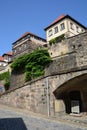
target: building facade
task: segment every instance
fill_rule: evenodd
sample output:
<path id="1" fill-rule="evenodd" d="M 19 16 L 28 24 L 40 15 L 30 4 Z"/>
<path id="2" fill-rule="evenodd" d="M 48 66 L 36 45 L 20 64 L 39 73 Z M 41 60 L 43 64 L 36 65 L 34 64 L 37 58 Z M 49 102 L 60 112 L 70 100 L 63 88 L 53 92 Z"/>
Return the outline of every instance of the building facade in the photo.
<path id="1" fill-rule="evenodd" d="M 61 46 L 65 45 L 69 48 L 68 49 L 64 55 L 62 55 L 62 54 L 55 59 L 54 58 L 52 62 L 45 70 L 45 74 L 44 76 L 26 83 L 24 80 L 24 74 L 13 75 L 12 80 L 13 85 L 11 87 L 13 86 L 9 92 L 4 95 L 0 98 L 0 103 L 4 103 L 14 107 L 17 107 L 26 109 L 30 111 L 47 115 L 58 116 L 58 114 L 66 114 L 64 113 L 73 114 L 80 114 L 82 115 L 87 114 L 87 32 L 80 34 L 76 36 L 63 41 L 66 43 Z M 58 48 L 58 44 L 56 44 L 56 48 Z M 75 46 L 74 48 L 72 47 Z"/>
<path id="2" fill-rule="evenodd" d="M 62 15 L 59 17 L 47 27 L 45 28 L 46 34 L 47 43 L 49 43 L 49 41 L 53 39 L 62 35 L 64 35 L 65 38 L 70 37 L 77 35 L 86 31 L 86 27 L 80 23 L 70 16 L 68 15 Z"/>
<path id="3" fill-rule="evenodd" d="M 0 55 L 0 93 L 1 95 L 4 91 L 5 93 L 6 88 L 5 90 L 6 76 L 5 78 L 6 74 L 5 72 L 10 72 L 11 74 L 11 68 L 10 67 L 12 60 L 12 52 L 6 52 L 8 53 L 4 53 L 1 57 Z M 4 75 L 4 76 L 3 77 L 3 75 Z M 7 77 L 7 79 L 8 79 L 8 78 Z"/>
<path id="4" fill-rule="evenodd" d="M 12 61 L 12 54 L 13 56 L 12 51 L 9 52 L 5 53 L 2 55 L 4 59 L 4 61 L 8 63 Z"/>
<path id="5" fill-rule="evenodd" d="M 0 56 L 0 67 L 3 67 L 7 65 L 7 62 L 4 61 L 4 57 Z"/>
<path id="6" fill-rule="evenodd" d="M 66 16 L 62 16 L 55 21 L 49 26 L 44 30 L 46 30 L 47 38 L 47 42 L 51 41 L 50 40 L 55 38 L 64 34 L 66 34 L 65 36 L 70 37 L 58 44 L 56 44 L 50 48 L 48 48 L 51 56 L 53 60 L 47 68 L 45 68 L 45 72 L 44 76 L 29 82 L 25 82 L 24 73 L 20 73 L 16 74 L 12 73 L 11 78 L 11 88 L 8 93 L 3 94 L 3 95 L 0 99 L 0 103 L 4 103 L 12 106 L 15 107 L 23 108 L 28 110 L 31 111 L 47 115 L 48 113 L 48 117 L 50 115 L 54 116 L 60 113 L 64 114 L 66 113 L 70 114 L 71 113 L 77 114 L 84 113 L 82 114 L 87 114 L 87 36 L 86 27 L 85 27 L 81 24 L 69 16 L 68 15 Z M 18 57 L 23 54 L 31 52 L 39 47 L 43 47 L 46 43 L 46 40 L 35 35 L 31 33 L 27 32 L 20 38 L 15 42 L 13 44 L 13 59 L 17 58 Z"/>
<path id="7" fill-rule="evenodd" d="M 21 36 L 18 40 L 13 43 L 13 48 L 12 46 L 13 54 L 13 59 L 14 59 L 26 53 L 29 53 L 40 47 L 42 47 L 45 43 L 46 45 L 46 40 L 36 35 L 29 32 L 27 32 Z"/>
<path id="8" fill-rule="evenodd" d="M 0 67 L 4 67 L 8 65 L 12 60 L 12 52 L 6 52 L 8 53 L 4 53 L 1 57 L 0 55 Z"/>

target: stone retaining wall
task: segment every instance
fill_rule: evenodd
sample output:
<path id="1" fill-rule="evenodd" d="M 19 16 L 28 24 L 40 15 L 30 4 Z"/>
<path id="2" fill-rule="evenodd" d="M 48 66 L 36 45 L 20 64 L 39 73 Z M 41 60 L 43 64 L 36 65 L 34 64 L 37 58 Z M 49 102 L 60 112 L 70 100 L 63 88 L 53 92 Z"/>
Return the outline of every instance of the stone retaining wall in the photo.
<path id="1" fill-rule="evenodd" d="M 48 113 L 48 111 L 50 111 L 50 115 L 55 115 L 55 101 L 56 99 L 53 93 L 55 90 L 63 84 L 74 78 L 75 78 L 81 75 L 87 74 L 87 31 L 86 33 L 73 37 L 67 40 L 67 44 L 68 50 L 66 54 L 64 53 L 64 54 L 62 53 L 61 55 L 54 58 L 53 57 L 53 62 L 46 68 L 44 77 L 36 80 L 31 82 L 25 83 L 24 79 L 24 75 L 23 73 L 17 74 L 13 74 L 11 78 L 11 84 L 10 91 L 2 95 L 1 94 L 0 103 L 2 103 L 16 107 L 27 109 L 27 110 L 43 114 L 47 115 Z M 48 96 L 47 93 L 47 83 L 48 85 Z M 48 78 L 48 84 L 47 82 L 46 78 L 47 80 Z M 48 98 L 49 100 L 49 104 L 48 103 Z M 75 79 L 77 80 L 79 78 Z M 48 108 L 48 105 L 50 107 Z M 64 42 L 66 42 L 65 40 Z M 63 51 L 65 52 L 65 50 Z"/>

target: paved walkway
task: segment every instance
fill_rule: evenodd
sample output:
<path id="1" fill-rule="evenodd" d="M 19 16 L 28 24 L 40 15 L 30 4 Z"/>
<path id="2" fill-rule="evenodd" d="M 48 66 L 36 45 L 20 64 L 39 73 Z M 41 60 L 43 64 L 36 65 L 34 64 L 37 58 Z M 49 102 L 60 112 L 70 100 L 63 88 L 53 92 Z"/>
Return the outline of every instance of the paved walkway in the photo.
<path id="1" fill-rule="evenodd" d="M 87 130 L 87 116 L 83 117 L 77 117 L 66 115 L 67 116 L 62 116 L 57 118 L 51 117 L 49 118 L 45 116 L 38 114 L 33 113 L 25 110 L 9 107 L 4 105 L 0 105 L 0 130 Z"/>
<path id="2" fill-rule="evenodd" d="M 87 116 L 85 114 L 84 116 L 76 115 L 72 114 L 74 115 L 66 115 L 58 117 L 55 117 L 55 119 L 59 119 L 58 120 L 66 122 L 71 124 L 76 125 L 83 127 L 86 127 L 87 130 Z"/>

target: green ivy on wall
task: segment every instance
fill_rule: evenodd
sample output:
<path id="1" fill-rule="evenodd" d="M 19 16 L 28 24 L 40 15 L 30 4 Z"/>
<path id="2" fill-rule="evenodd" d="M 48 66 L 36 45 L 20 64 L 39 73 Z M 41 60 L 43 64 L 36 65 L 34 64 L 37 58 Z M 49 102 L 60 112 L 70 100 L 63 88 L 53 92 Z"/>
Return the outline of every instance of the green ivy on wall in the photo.
<path id="1" fill-rule="evenodd" d="M 61 35 L 55 38 L 50 40 L 49 43 L 50 45 L 60 42 L 65 39 L 64 35 L 65 36 L 64 34 Z"/>
<path id="2" fill-rule="evenodd" d="M 4 84 L 5 90 L 8 90 L 10 85 L 10 72 L 8 70 L 7 72 L 1 73 L 0 76 L 0 81 L 3 80 L 6 82 Z"/>
<path id="3" fill-rule="evenodd" d="M 28 81 L 34 78 L 36 78 L 44 74 L 44 69 L 46 64 L 47 65 L 51 60 L 51 58 L 47 50 L 45 49 L 38 49 L 29 54 L 25 54 L 22 56 L 14 60 L 12 64 L 11 65 L 12 70 L 15 71 L 21 71 L 21 70 L 25 72 L 26 77 L 25 78 L 26 81 Z"/>

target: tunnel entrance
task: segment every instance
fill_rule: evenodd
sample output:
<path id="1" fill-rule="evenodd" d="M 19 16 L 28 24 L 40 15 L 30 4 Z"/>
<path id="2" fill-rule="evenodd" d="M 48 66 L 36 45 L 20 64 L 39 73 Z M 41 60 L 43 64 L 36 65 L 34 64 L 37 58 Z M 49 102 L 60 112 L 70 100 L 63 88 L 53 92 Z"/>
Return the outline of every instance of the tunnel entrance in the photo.
<path id="1" fill-rule="evenodd" d="M 71 108 L 71 113 L 76 113 L 77 114 L 81 113 L 81 100 L 80 91 L 73 91 L 69 93 L 70 100 Z"/>
<path id="2" fill-rule="evenodd" d="M 65 108 L 63 109 L 61 107 L 60 110 L 55 109 L 57 110 L 55 111 L 59 111 L 57 112 L 61 111 L 61 108 L 62 110 L 66 111 L 64 112 L 68 114 L 73 113 L 78 114 L 82 113 L 80 114 L 87 114 L 87 75 L 83 76 L 85 75 L 81 76 L 80 75 L 77 79 L 77 77 L 71 80 L 70 80 L 59 87 L 53 92 L 55 97 L 55 100 L 57 100 L 56 102 L 58 101 L 57 106 L 55 107 L 58 108 L 60 107 L 56 107 L 59 106 L 59 105 L 62 106 Z M 62 105 L 61 104 L 62 102 Z"/>
<path id="3" fill-rule="evenodd" d="M 58 95 L 56 95 L 56 97 L 58 101 L 58 102 L 62 100 L 64 102 L 65 106 L 63 105 L 65 108 L 65 113 L 70 114 L 71 113 L 78 114 L 82 112 L 82 106 L 81 95 L 79 90 L 74 90 L 70 91 L 69 92 L 67 91 L 62 92 Z"/>
<path id="4" fill-rule="evenodd" d="M 64 99 L 62 100 L 64 100 L 66 109 L 66 113 L 73 113 L 77 114 L 81 113 L 81 98 L 80 91 L 79 90 L 75 90 L 73 91 L 72 91 L 66 94 L 66 98 Z"/>

